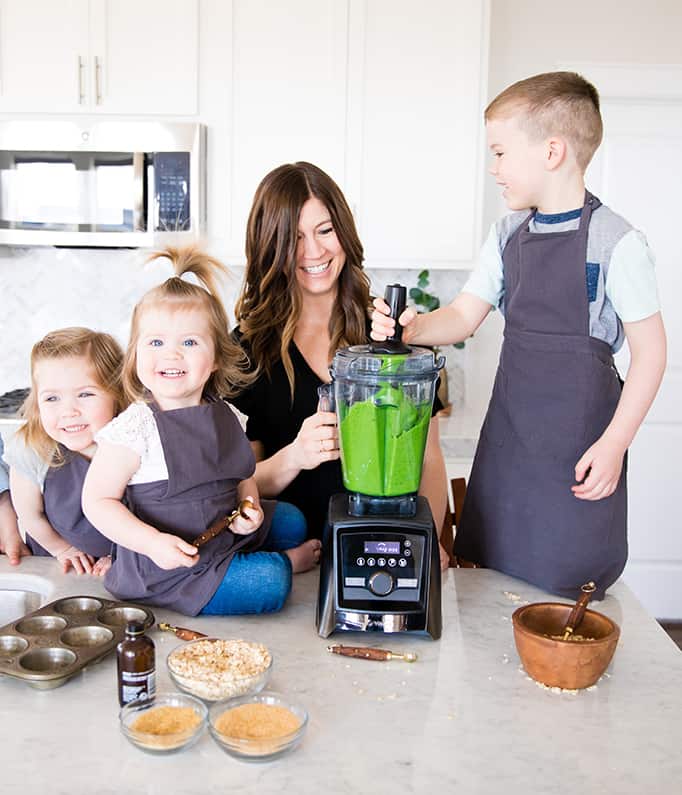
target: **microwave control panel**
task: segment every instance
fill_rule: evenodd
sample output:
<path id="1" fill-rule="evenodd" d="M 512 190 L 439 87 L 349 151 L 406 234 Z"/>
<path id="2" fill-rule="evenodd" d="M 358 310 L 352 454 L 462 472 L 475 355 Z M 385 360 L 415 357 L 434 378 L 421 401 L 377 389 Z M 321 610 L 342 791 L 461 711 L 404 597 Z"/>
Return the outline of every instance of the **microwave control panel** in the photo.
<path id="1" fill-rule="evenodd" d="M 190 231 L 190 152 L 156 152 L 154 156 L 154 202 L 156 210 L 156 231 Z"/>

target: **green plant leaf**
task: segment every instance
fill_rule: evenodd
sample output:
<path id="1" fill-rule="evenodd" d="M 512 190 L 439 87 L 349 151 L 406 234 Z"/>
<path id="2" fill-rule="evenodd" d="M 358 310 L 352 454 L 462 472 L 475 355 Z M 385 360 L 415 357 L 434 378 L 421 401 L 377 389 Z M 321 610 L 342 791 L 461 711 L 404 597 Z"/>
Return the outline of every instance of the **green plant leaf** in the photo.
<path id="1" fill-rule="evenodd" d="M 417 303 L 421 303 L 423 296 L 422 290 L 417 287 L 414 287 L 409 289 L 409 297 Z"/>
<path id="2" fill-rule="evenodd" d="M 453 346 L 454 348 L 459 349 L 463 349 L 465 346 L 465 342 L 463 341 L 459 341 L 461 342 L 454 343 Z"/>

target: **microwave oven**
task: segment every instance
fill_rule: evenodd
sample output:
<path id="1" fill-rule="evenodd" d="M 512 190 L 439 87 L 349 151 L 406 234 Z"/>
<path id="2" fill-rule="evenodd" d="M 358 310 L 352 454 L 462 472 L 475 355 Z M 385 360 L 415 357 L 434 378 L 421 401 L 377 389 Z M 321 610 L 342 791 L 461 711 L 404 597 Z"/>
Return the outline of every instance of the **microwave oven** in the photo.
<path id="1" fill-rule="evenodd" d="M 80 247 L 159 247 L 189 243 L 203 234 L 205 224 L 206 148 L 206 129 L 201 124 L 96 120 L 90 123 L 81 119 L 72 121 L 50 120 L 7 120 L 0 122 L 0 245 L 42 245 Z"/>

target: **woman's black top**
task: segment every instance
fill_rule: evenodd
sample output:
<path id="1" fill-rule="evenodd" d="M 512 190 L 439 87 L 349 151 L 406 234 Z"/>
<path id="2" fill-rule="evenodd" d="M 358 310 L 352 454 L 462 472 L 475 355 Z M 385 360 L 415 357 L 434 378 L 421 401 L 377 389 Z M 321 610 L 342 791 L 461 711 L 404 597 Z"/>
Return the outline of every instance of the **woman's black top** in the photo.
<path id="1" fill-rule="evenodd" d="M 310 367 L 293 341 L 289 349 L 295 377 L 294 395 L 292 404 L 289 384 L 283 364 L 280 359 L 273 365 L 269 378 L 264 373 L 250 388 L 229 401 L 248 417 L 246 432 L 248 439 L 263 443 L 265 458 L 269 458 L 284 447 L 294 441 L 304 420 L 315 413 L 318 407 L 317 389 L 323 382 Z M 324 462 L 312 470 L 301 470 L 297 477 L 276 497 L 280 500 L 292 503 L 303 512 L 307 521 L 309 538 L 321 538 L 326 520 L 329 500 L 333 494 L 344 491 L 340 460 Z M 444 406 L 436 396 L 433 409 L 433 415 Z"/>

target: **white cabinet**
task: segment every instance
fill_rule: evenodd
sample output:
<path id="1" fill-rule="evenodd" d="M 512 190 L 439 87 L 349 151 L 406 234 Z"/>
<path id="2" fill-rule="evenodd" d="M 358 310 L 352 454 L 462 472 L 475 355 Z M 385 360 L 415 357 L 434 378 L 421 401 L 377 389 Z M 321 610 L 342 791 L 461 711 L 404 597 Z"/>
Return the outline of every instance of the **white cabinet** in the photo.
<path id="1" fill-rule="evenodd" d="M 198 54 L 198 0 L 3 0 L 0 4 L 0 112 L 73 113 L 195 114 L 197 110 Z"/>
<path id="2" fill-rule="evenodd" d="M 483 119 L 481 110 L 485 75 L 483 64 L 487 51 L 488 3 L 440 0 L 350 0 L 349 107 L 351 114 L 348 158 L 352 170 L 348 189 L 355 202 L 368 264 L 373 266 L 449 268 L 470 268 L 480 244 L 480 235 Z"/>
<path id="3" fill-rule="evenodd" d="M 215 237 L 229 240 L 227 256 L 233 263 L 242 260 L 247 213 L 258 181 L 272 168 L 286 161 L 309 160 L 327 171 L 342 187 L 357 220 L 368 267 L 471 268 L 480 243 L 480 210 L 483 142 L 482 102 L 487 52 L 488 1 L 484 0 L 293 0 L 281 4 L 265 0 L 233 0 L 226 50 L 231 42 L 230 118 L 216 120 L 230 140 L 229 209 L 210 222 Z M 201 40 L 208 41 L 216 35 L 212 30 Z"/>
<path id="4" fill-rule="evenodd" d="M 345 148 L 347 15 L 346 3 L 335 0 L 289 0 L 285 3 L 274 3 L 269 0 L 233 0 L 232 61 L 233 65 L 231 134 L 233 144 L 231 222 L 234 248 L 239 255 L 243 252 L 246 219 L 256 187 L 265 174 L 280 164 L 302 160 L 313 162 L 343 184 Z"/>
<path id="5" fill-rule="evenodd" d="M 70 112 L 82 110 L 87 96 L 87 75 L 89 52 L 89 0 L 61 0 L 57 2 L 42 0 L 4 0 L 0 6 L 0 111 L 37 111 Z"/>

